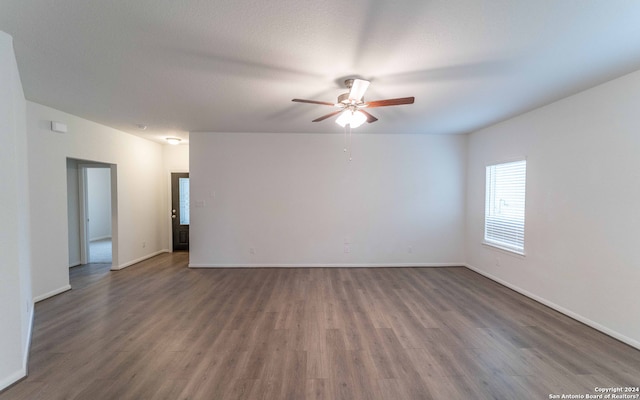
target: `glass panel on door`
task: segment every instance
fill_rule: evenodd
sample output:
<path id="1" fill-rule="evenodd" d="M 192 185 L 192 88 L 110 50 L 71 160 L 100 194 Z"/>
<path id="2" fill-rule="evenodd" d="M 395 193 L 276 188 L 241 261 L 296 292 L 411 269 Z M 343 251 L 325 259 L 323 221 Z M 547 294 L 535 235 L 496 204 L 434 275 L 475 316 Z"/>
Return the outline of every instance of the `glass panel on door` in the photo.
<path id="1" fill-rule="evenodd" d="M 189 207 L 189 178 L 179 178 L 179 189 L 180 225 L 189 225 L 190 220 Z"/>

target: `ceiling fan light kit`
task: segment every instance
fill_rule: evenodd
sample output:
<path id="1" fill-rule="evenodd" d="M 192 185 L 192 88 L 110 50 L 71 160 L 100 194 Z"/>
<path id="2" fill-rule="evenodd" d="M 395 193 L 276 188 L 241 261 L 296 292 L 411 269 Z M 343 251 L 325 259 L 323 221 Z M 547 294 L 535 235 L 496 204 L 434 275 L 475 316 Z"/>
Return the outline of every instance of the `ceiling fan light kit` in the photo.
<path id="1" fill-rule="evenodd" d="M 335 122 L 339 125 L 343 127 L 349 124 L 351 128 L 356 128 L 363 124 L 368 118 L 360 111 L 344 110 L 340 115 Z"/>

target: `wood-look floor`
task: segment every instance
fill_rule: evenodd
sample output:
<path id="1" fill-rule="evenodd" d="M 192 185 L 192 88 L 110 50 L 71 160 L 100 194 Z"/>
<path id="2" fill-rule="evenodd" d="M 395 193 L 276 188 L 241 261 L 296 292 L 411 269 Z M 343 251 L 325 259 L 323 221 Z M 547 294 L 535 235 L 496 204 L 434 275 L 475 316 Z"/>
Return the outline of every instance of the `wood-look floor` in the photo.
<path id="1" fill-rule="evenodd" d="M 640 352 L 464 268 L 294 269 L 187 269 L 187 253 L 164 254 L 116 273 L 85 266 L 72 271 L 73 290 L 37 304 L 28 378 L 0 394 L 0 399 L 387 399 L 548 399 L 550 394 L 593 394 L 596 387 L 640 386 Z"/>

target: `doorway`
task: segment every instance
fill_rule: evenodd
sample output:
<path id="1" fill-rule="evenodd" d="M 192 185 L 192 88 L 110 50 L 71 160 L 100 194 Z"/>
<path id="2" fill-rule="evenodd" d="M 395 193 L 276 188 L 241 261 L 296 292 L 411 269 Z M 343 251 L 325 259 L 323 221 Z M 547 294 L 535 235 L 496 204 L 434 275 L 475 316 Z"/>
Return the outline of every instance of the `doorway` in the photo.
<path id="1" fill-rule="evenodd" d="M 189 173 L 171 173 L 171 192 L 172 204 L 171 208 L 172 228 L 172 251 L 189 250 L 189 231 L 190 215 L 189 208 L 190 204 L 189 197 Z"/>
<path id="2" fill-rule="evenodd" d="M 116 261 L 117 257 L 115 236 L 117 220 L 116 193 L 116 165 L 106 164 L 68 158 L 67 163 L 67 184 L 69 248 L 69 267 L 88 264 L 100 264 L 111 267 Z"/>

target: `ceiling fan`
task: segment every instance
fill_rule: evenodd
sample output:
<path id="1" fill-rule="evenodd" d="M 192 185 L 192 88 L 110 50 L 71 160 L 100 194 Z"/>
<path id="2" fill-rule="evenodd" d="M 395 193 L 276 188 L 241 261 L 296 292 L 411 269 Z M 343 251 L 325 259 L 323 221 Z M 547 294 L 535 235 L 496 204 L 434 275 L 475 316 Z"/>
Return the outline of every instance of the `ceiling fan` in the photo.
<path id="1" fill-rule="evenodd" d="M 299 99 L 292 99 L 293 102 L 327 105 L 340 108 L 338 110 L 320 117 L 311 122 L 319 122 L 341 113 L 335 122 L 344 127 L 348 124 L 352 128 L 356 128 L 366 121 L 370 123 L 377 121 L 378 119 L 363 109 L 368 108 L 413 104 L 415 99 L 414 97 L 408 97 L 365 102 L 363 97 L 370 83 L 369 81 L 360 79 L 346 79 L 345 84 L 350 91 L 339 96 L 336 103 Z"/>

